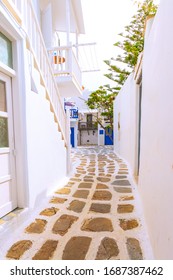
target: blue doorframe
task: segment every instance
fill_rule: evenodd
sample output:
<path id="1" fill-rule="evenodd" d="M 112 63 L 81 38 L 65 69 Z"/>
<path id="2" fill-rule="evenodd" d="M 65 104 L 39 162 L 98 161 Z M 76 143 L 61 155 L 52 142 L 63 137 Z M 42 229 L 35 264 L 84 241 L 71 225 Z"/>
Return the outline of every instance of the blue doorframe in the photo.
<path id="1" fill-rule="evenodd" d="M 69 128 L 71 129 L 71 138 L 70 136 L 71 140 L 71 143 L 72 147 L 75 147 L 74 132 L 74 127 Z"/>
<path id="2" fill-rule="evenodd" d="M 109 134 L 110 132 L 111 134 L 112 139 L 107 135 L 106 134 L 106 130 L 105 133 L 105 145 L 113 145 L 113 130 L 111 128 L 107 128 Z"/>

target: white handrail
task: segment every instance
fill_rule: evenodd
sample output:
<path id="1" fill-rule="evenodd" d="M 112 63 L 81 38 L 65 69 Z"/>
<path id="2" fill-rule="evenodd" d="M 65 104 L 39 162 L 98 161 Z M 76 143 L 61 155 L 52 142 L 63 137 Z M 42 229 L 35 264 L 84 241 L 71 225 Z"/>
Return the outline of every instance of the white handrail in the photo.
<path id="1" fill-rule="evenodd" d="M 82 85 L 82 78 L 81 69 L 77 58 L 73 50 L 74 49 L 71 49 L 72 55 L 72 70 L 74 74 L 76 79 L 78 82 L 81 87 Z"/>
<path id="2" fill-rule="evenodd" d="M 51 109 L 54 114 L 55 120 L 58 124 L 59 130 L 61 131 L 64 142 L 67 147 L 67 138 L 68 136 L 66 132 L 66 117 L 60 96 L 56 81 L 54 77 L 54 74 L 50 64 L 47 52 L 38 21 L 33 8 L 31 0 L 27 0 L 24 5 L 24 24 L 23 28 L 25 29 L 27 36 L 27 43 L 29 48 L 33 55 L 36 66 L 41 76 L 41 80 L 45 87 L 46 91 L 46 95 L 50 102 Z"/>

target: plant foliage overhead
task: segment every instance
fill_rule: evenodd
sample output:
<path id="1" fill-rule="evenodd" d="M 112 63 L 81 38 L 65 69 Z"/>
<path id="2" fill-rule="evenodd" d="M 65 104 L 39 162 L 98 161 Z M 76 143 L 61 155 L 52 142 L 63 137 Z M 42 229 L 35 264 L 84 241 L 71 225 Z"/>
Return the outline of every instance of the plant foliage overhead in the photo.
<path id="1" fill-rule="evenodd" d="M 104 61 L 109 67 L 109 73 L 104 75 L 108 78 L 115 82 L 115 87 L 110 87 L 110 85 L 100 86 L 99 89 L 94 92 L 92 92 L 87 102 L 86 103 L 90 109 L 97 109 L 100 113 L 97 121 L 102 127 L 109 126 L 113 129 L 113 101 L 130 73 L 133 71 L 135 65 L 136 65 L 139 54 L 143 51 L 144 45 L 144 34 L 146 19 L 149 17 L 154 16 L 157 10 L 157 6 L 153 2 L 153 0 L 144 0 L 143 2 L 135 1 L 138 5 L 138 9 L 136 13 L 132 18 L 131 22 L 125 27 L 125 31 L 119 34 L 121 40 L 115 43 L 114 46 L 119 48 L 122 52 L 116 58 L 112 58 Z M 103 121 L 103 117 L 107 118 L 109 124 L 108 125 Z"/>
<path id="2" fill-rule="evenodd" d="M 102 128 L 104 128 L 108 126 L 113 129 L 113 101 L 116 95 L 117 94 L 113 92 L 114 88 L 110 88 L 109 84 L 104 86 L 100 86 L 99 89 L 94 92 L 91 93 L 90 96 L 86 102 L 86 103 L 90 109 L 97 109 L 98 111 L 98 115 L 96 121 L 96 122 L 100 124 Z M 106 123 L 105 121 L 106 119 Z"/>
<path id="3" fill-rule="evenodd" d="M 157 10 L 157 6 L 153 2 L 153 0 L 144 0 L 143 3 L 138 3 L 138 9 L 136 13 L 133 17 L 129 25 L 125 26 L 125 31 L 119 34 L 121 40 L 116 42 L 113 46 L 120 48 L 121 52 L 116 58 L 112 58 L 104 61 L 109 67 L 109 73 L 104 75 L 108 78 L 116 82 L 119 86 L 121 88 L 129 74 L 133 71 L 135 65 L 136 65 L 139 54 L 143 51 L 144 45 L 144 32 L 146 20 L 149 16 L 150 17 L 154 16 Z"/>

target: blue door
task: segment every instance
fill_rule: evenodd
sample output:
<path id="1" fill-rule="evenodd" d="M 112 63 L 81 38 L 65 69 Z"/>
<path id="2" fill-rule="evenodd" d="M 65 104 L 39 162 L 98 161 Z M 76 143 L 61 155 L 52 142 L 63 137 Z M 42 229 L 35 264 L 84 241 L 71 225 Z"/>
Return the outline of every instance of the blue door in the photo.
<path id="1" fill-rule="evenodd" d="M 74 135 L 74 127 L 71 127 L 71 144 L 73 148 L 75 146 Z"/>
<path id="2" fill-rule="evenodd" d="M 106 136 L 106 130 L 105 133 L 105 145 L 113 145 L 113 130 L 111 128 L 107 128 L 108 133 L 111 135 L 111 139 L 107 134 Z"/>

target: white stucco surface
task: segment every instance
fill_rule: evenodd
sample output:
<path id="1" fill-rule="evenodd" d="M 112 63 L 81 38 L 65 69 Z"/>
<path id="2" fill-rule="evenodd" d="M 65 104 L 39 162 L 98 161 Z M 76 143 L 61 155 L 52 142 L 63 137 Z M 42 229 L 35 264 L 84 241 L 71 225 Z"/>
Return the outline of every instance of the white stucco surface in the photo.
<path id="1" fill-rule="evenodd" d="M 173 247 L 173 227 L 171 209 L 173 202 L 173 190 L 172 186 L 173 178 L 173 131 L 172 127 L 173 113 L 173 97 L 172 76 L 173 54 L 173 35 L 172 31 L 173 19 L 172 15 L 173 7 L 173 2 L 170 0 L 162 0 L 151 30 L 150 35 L 146 43 L 144 52 L 143 73 L 143 90 L 142 113 L 142 126 L 141 149 L 141 164 L 139 180 L 139 188 L 143 202 L 152 244 L 156 259 L 173 259 L 173 253 L 172 249 Z"/>
<path id="2" fill-rule="evenodd" d="M 97 145 L 98 143 L 98 131 L 96 130 L 82 130 L 81 133 L 81 141 L 80 145 Z M 80 137 L 79 135 L 79 139 L 80 141 Z"/>
<path id="3" fill-rule="evenodd" d="M 159 8 L 150 31 L 147 35 L 145 43 L 142 72 L 142 95 L 141 118 L 141 138 L 140 161 L 140 167 L 138 181 L 138 186 L 143 204 L 145 217 L 148 228 L 155 259 L 173 259 L 173 228 L 171 208 L 173 201 L 173 190 L 172 186 L 173 178 L 173 131 L 172 127 L 173 113 L 173 97 L 172 76 L 173 54 L 173 32 L 172 34 L 173 19 L 172 15 L 173 9 L 173 2 L 170 0 L 161 0 Z M 115 127 L 118 132 L 118 113 L 120 120 L 120 141 L 118 138 L 118 133 L 115 133 L 115 150 L 121 154 L 129 163 L 133 171 L 135 171 L 137 148 L 137 137 L 138 105 L 136 107 L 138 95 L 138 87 L 132 77 L 130 76 L 120 93 L 115 102 Z"/>
<path id="4" fill-rule="evenodd" d="M 50 106 L 48 101 L 45 97 L 45 90 L 39 83 L 39 76 L 37 70 L 33 69 L 32 68 L 34 80 L 37 88 L 38 94 L 34 92 L 29 89 L 29 82 L 28 85 L 28 90 L 26 94 L 26 115 L 27 153 L 28 175 L 28 203 L 30 207 L 32 207 L 39 202 L 40 198 L 52 189 L 54 189 L 59 183 L 66 175 L 66 150 L 56 123 L 54 121 L 54 117 L 50 110 Z"/>
<path id="5" fill-rule="evenodd" d="M 115 151 L 119 153 L 130 163 L 132 169 L 133 175 L 135 172 L 136 159 L 135 156 L 136 143 L 137 121 L 137 117 L 136 110 L 133 108 L 136 108 L 137 96 L 137 89 L 134 80 L 134 76 L 132 73 L 128 78 L 121 91 L 114 103 L 114 109 L 115 113 L 114 118 L 114 131 L 115 129 L 114 138 L 114 147 Z M 118 129 L 118 122 L 120 127 Z"/>
<path id="6" fill-rule="evenodd" d="M 104 145 L 105 143 L 105 132 L 102 127 L 98 124 L 98 145 Z M 100 132 L 101 130 L 103 134 L 100 134 Z"/>

